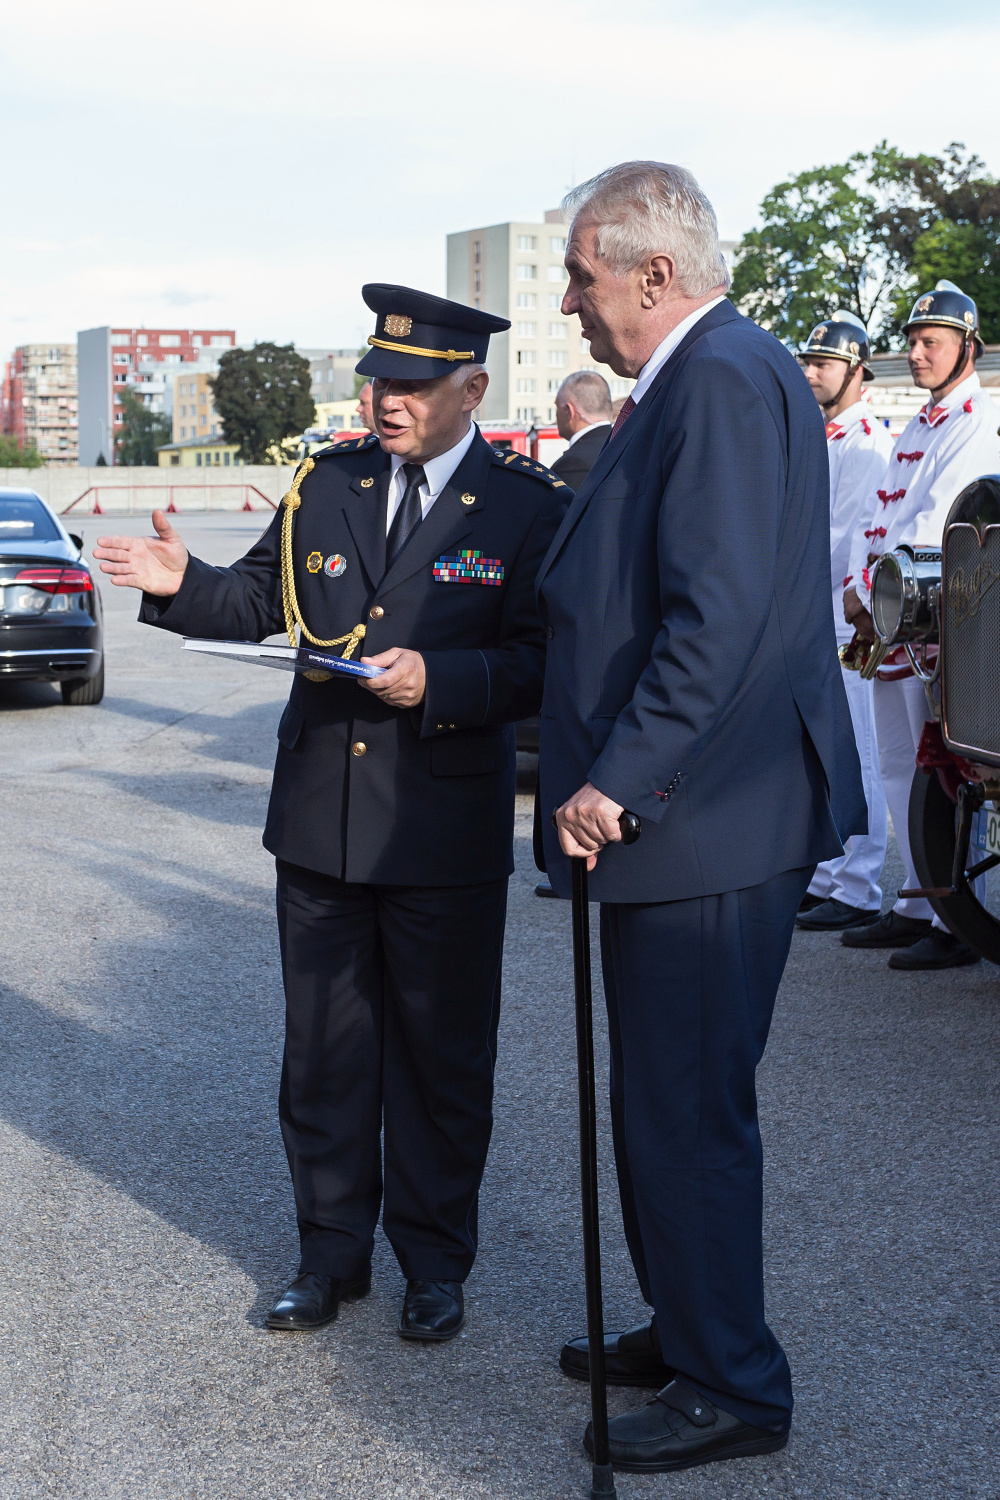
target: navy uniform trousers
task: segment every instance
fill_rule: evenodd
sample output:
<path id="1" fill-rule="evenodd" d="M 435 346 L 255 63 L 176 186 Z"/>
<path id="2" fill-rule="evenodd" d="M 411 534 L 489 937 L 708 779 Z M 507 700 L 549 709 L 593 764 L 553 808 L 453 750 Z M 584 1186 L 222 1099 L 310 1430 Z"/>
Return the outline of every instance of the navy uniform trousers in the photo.
<path id="1" fill-rule="evenodd" d="M 348 1278 L 362 1271 L 370 1259 L 381 1205 L 384 1231 L 407 1278 L 465 1281 L 474 1260 L 477 1242 L 477 1195 L 490 1141 L 507 879 L 460 887 L 420 887 L 350 883 L 277 860 L 277 914 L 286 999 L 286 1040 L 279 1103 L 280 1123 L 293 1180 L 301 1243 L 301 1270 Z"/>
<path id="2" fill-rule="evenodd" d="M 606 903 L 600 908 L 603 970 L 609 1021 L 613 1137 L 626 1237 L 643 1298 L 653 1308 L 664 1360 L 724 1409 L 758 1426 L 789 1425 L 792 1407 L 791 1376 L 785 1354 L 765 1322 L 762 1257 L 762 1158 L 754 1075 L 765 1049 L 775 998 L 789 950 L 796 912 L 813 872 L 813 866 L 780 874 L 756 886 L 712 896 L 648 904 Z M 760 1400 L 747 1402 L 737 1392 L 756 1391 Z"/>

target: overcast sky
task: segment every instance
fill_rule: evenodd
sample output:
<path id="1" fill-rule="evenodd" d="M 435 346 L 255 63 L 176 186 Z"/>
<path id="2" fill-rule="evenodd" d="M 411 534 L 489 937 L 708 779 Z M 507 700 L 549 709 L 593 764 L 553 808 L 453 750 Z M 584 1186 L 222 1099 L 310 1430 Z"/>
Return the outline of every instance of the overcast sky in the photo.
<path id="1" fill-rule="evenodd" d="M 594 3 L 590 0 L 388 0 L 366 5 L 354 0 L 174 0 L 170 5 L 125 5 L 122 0 L 48 0 L 6 12 L 0 48 L 0 129 L 3 133 L 3 203 L 0 212 L 0 359 L 19 342 L 72 339 L 78 329 L 103 323 L 235 327 L 241 342 L 266 337 L 305 345 L 359 345 L 371 328 L 358 291 L 363 280 L 397 281 L 443 292 L 446 232 L 511 219 L 538 219 L 574 183 L 616 161 L 645 156 L 679 162 L 693 170 L 715 205 L 724 238 L 751 227 L 762 193 L 787 174 L 838 159 L 885 136 L 906 151 L 936 151 L 958 138 L 1000 172 L 1000 121 L 992 73 L 1000 36 L 996 0 L 947 9 L 927 0 L 767 4 Z"/>

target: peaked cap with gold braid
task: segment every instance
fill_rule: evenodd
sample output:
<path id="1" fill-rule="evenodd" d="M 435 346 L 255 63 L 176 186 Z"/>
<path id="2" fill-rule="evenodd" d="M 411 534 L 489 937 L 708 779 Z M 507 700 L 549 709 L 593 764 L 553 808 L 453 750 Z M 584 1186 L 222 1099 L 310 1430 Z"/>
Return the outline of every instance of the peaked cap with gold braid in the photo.
<path id="1" fill-rule="evenodd" d="M 376 332 L 367 340 L 371 348 L 356 367 L 356 372 L 370 378 L 410 380 L 435 379 L 464 363 L 485 364 L 490 335 L 510 329 L 510 320 L 407 287 L 376 283 L 362 286 L 362 297 L 376 315 Z"/>

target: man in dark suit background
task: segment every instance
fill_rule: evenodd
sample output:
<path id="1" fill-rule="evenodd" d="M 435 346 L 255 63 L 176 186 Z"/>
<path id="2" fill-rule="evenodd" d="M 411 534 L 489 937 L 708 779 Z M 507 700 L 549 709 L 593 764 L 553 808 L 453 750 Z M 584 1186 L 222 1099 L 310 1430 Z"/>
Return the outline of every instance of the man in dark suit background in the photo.
<path id="1" fill-rule="evenodd" d="M 754 1084 L 798 908 L 815 866 L 867 825 L 864 795 L 837 655 L 829 587 L 828 473 L 823 422 L 803 374 L 788 351 L 732 308 L 712 208 L 689 172 L 641 161 L 611 169 L 570 194 L 569 284 L 562 311 L 579 314 L 594 357 L 636 382 L 597 461 L 571 503 L 539 573 L 539 594 L 548 645 L 540 734 L 541 807 L 556 810 L 557 832 L 543 819 L 547 869 L 558 894 L 569 893 L 569 855 L 589 859 L 592 897 L 602 903 L 601 938 L 610 1035 L 612 1119 L 625 1229 L 642 1296 L 655 1312 L 651 1323 L 607 1339 L 611 1382 L 660 1388 L 653 1402 L 611 1421 L 611 1457 L 616 1467 L 657 1471 L 784 1447 L 793 1406 L 786 1356 L 764 1320 L 762 1256 L 762 1159 Z M 563 1347 L 565 1372 L 587 1377 L 588 1345 L 578 1338 Z M 623 847 L 617 820 L 626 807 L 643 821 L 639 843 Z"/>
<path id="2" fill-rule="evenodd" d="M 606 442 L 612 424 L 612 407 L 610 390 L 606 380 L 595 370 L 580 370 L 569 375 L 560 385 L 555 402 L 557 428 L 561 438 L 569 441 L 568 449 L 551 465 L 552 469 L 567 486 L 575 490 L 579 488 Z"/>

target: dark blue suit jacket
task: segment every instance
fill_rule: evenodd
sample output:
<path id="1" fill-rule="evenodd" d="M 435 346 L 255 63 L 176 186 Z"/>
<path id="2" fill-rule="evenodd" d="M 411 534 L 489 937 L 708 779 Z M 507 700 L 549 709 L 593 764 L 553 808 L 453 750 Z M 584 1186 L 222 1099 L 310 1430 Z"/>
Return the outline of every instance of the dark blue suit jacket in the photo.
<path id="1" fill-rule="evenodd" d="M 389 569 L 385 570 L 386 504 L 391 462 L 374 437 L 319 452 L 302 486 L 292 537 L 297 596 L 312 633 L 328 641 L 366 622 L 365 655 L 401 645 L 423 653 L 428 684 L 422 705 L 409 712 L 384 704 L 350 678 L 316 682 L 296 674 L 278 730 L 279 746 L 264 837 L 264 846 L 282 860 L 347 881 L 449 887 L 505 878 L 511 871 L 516 761 L 513 722 L 537 712 L 541 695 L 545 636 L 537 612 L 533 581 L 564 510 L 566 489 L 548 470 L 516 453 L 495 451 L 479 434 L 424 520 Z M 165 629 L 203 637 L 260 640 L 283 629 L 279 515 L 247 555 L 227 569 L 190 558 L 179 593 L 169 599 L 143 596 L 140 619 Z M 467 549 L 501 562 L 503 584 L 443 583 L 433 572 L 438 558 Z M 341 575 L 331 578 L 318 563 L 337 552 L 347 564 Z"/>
<path id="2" fill-rule="evenodd" d="M 860 769 L 838 660 L 829 589 L 829 479 L 824 428 L 817 404 L 794 359 L 777 340 L 723 302 L 703 316 L 687 334 L 616 437 L 606 446 L 567 511 L 539 572 L 539 599 L 549 638 L 540 732 L 540 792 L 546 865 L 557 892 L 568 894 L 569 870 L 548 815 L 588 780 L 644 821 L 638 844 L 605 848 L 590 881 L 592 899 L 615 902 L 665 901 L 736 890 L 839 854 L 845 838 L 868 827 Z"/>

